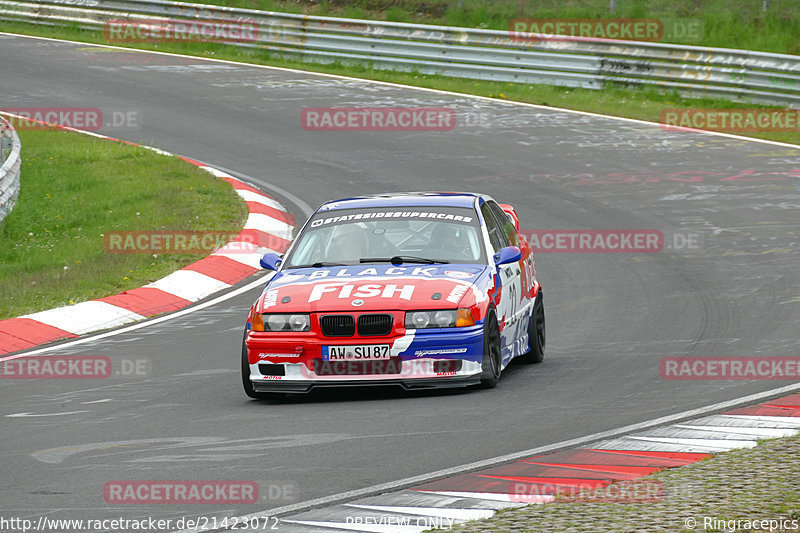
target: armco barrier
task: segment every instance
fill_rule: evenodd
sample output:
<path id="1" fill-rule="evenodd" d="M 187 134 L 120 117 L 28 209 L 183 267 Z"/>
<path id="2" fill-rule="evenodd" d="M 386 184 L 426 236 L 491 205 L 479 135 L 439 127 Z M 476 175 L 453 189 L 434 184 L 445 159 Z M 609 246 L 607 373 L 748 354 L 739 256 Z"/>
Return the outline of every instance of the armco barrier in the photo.
<path id="1" fill-rule="evenodd" d="M 611 85 L 652 85 L 685 93 L 785 106 L 800 106 L 800 56 L 672 44 L 530 34 L 518 36 L 502 31 L 312 16 L 158 0 L 47 0 L 36 2 L 0 0 L 0 20 L 24 21 L 44 24 L 76 26 L 101 31 L 109 21 L 151 22 L 167 24 L 171 21 L 227 21 L 259 25 L 256 38 L 229 43 L 237 46 L 262 48 L 276 55 L 291 56 L 314 62 L 367 63 L 375 68 L 401 70 L 477 79 L 598 89 Z"/>
<path id="2" fill-rule="evenodd" d="M 21 142 L 12 125 L 2 117 L 0 117 L 0 222 L 11 212 L 16 202 L 19 194 L 20 186 Z"/>

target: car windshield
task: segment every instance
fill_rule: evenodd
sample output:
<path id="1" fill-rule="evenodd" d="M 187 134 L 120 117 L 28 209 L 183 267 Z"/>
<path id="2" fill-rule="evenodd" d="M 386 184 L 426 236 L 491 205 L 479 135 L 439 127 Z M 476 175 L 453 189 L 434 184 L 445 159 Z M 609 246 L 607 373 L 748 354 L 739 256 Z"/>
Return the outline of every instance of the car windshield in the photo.
<path id="1" fill-rule="evenodd" d="M 284 268 L 297 268 L 315 266 L 349 265 L 367 263 L 480 263 L 485 260 L 479 224 L 475 212 L 470 208 L 432 207 L 425 209 L 401 207 L 397 208 L 374 208 L 325 211 L 317 213 L 307 225 L 284 262 Z"/>

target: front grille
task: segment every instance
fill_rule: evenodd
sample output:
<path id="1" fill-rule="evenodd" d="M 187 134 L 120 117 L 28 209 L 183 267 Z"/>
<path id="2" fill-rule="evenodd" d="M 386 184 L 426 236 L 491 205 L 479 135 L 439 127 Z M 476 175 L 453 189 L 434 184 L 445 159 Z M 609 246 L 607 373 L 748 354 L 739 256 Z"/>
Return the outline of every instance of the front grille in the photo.
<path id="1" fill-rule="evenodd" d="M 320 325 L 323 336 L 340 337 L 353 336 L 355 333 L 355 321 L 352 315 L 325 315 L 320 318 Z"/>
<path id="2" fill-rule="evenodd" d="M 365 314 L 359 316 L 357 325 L 358 329 L 358 334 L 362 336 L 376 336 L 387 335 L 391 332 L 392 326 L 392 315 L 388 314 Z"/>

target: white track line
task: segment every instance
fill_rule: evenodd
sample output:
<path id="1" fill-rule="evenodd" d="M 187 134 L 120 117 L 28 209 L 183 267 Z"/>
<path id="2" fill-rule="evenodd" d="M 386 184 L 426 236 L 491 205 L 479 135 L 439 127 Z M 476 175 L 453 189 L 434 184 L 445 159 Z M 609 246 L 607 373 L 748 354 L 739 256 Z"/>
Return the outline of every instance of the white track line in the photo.
<path id="1" fill-rule="evenodd" d="M 292 68 L 255 64 L 237 61 L 178 54 L 174 53 L 113 46 L 86 42 L 35 36 L 4 32 L 0 32 L 0 35 L 7 35 L 19 37 L 69 43 L 140 53 L 152 54 L 241 66 L 297 73 L 302 73 L 308 75 L 348 80 L 414 90 L 474 99 L 511 105 L 517 105 L 531 108 L 555 111 L 649 125 L 664 126 L 660 123 L 649 121 L 601 114 L 543 105 L 520 102 L 442 90 L 354 77 L 342 75 L 316 72 Z M 725 137 L 759 143 L 800 149 L 799 145 L 720 132 L 687 128 L 681 128 L 685 131 Z"/>
<path id="2" fill-rule="evenodd" d="M 760 400 L 800 390 L 800 382 L 774 389 L 658 418 L 602 432 L 592 434 L 514 453 L 500 456 L 420 475 L 350 491 L 253 513 L 239 517 L 241 522 L 257 517 L 281 515 L 339 502 L 351 500 L 363 496 L 370 496 L 419 484 L 437 479 L 484 468 L 498 464 L 510 462 L 528 457 L 562 449 L 580 446 L 588 443 L 622 435 L 636 431 L 666 424 L 685 419 L 694 418 L 707 413 L 729 409 L 743 404 L 754 403 Z M 203 531 L 221 531 L 225 529 L 209 529 L 183 530 L 179 533 L 197 533 Z"/>

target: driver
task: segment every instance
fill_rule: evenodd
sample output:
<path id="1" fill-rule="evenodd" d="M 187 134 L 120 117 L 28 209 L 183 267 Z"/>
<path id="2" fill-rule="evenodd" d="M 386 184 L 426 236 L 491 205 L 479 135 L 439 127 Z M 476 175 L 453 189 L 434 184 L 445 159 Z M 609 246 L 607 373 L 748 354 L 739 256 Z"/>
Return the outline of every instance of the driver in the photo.
<path id="1" fill-rule="evenodd" d="M 366 229 L 362 228 L 359 224 L 345 224 L 334 229 L 328 245 L 328 253 L 326 254 L 329 261 L 347 263 L 353 262 L 358 263 L 359 259 L 366 255 L 367 245 L 367 234 Z"/>

